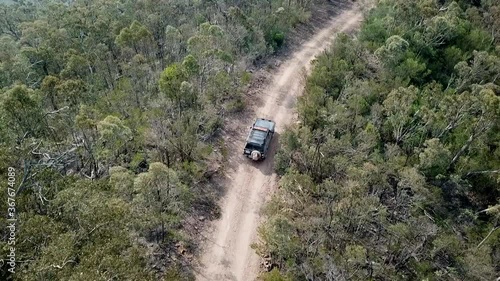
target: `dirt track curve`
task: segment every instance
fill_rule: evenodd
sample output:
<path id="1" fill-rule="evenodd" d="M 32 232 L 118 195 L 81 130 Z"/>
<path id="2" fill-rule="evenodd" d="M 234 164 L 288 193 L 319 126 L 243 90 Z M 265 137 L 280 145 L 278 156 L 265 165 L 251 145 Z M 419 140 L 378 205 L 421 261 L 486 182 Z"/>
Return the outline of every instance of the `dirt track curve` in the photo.
<path id="1" fill-rule="evenodd" d="M 260 259 L 251 247 L 252 243 L 256 242 L 257 230 L 260 220 L 260 210 L 276 184 L 276 176 L 273 170 L 273 156 L 260 163 L 253 163 L 241 155 L 244 140 L 247 134 L 247 130 L 251 123 L 239 125 L 237 141 L 231 145 L 234 149 L 230 149 L 229 160 L 230 164 L 225 174 L 226 178 L 224 185 L 228 188 L 226 194 L 220 203 L 222 214 L 220 220 L 214 221 L 205 243 L 203 252 L 200 258 L 200 265 L 197 271 L 197 280 L 224 281 L 248 281 L 255 280 L 259 273 Z M 362 18 L 362 13 L 357 7 L 351 6 L 333 17 L 325 27 L 301 45 L 293 55 L 281 64 L 271 79 L 271 83 L 262 90 L 261 104 L 254 112 L 254 117 L 264 117 L 276 121 L 278 139 L 281 131 L 295 119 L 296 114 L 294 109 L 296 99 L 303 89 L 302 77 L 303 69 L 309 71 L 311 61 L 331 44 L 338 32 L 346 32 L 357 27 Z"/>

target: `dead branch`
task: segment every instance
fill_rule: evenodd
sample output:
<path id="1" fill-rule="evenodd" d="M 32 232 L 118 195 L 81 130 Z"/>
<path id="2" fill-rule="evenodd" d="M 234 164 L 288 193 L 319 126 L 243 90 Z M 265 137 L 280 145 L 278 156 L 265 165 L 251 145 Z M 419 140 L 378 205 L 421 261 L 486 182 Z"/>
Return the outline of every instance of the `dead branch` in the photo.
<path id="1" fill-rule="evenodd" d="M 479 249 L 496 230 L 500 228 L 500 226 L 498 226 L 493 228 L 492 228 L 486 237 L 477 245 L 477 249 Z"/>

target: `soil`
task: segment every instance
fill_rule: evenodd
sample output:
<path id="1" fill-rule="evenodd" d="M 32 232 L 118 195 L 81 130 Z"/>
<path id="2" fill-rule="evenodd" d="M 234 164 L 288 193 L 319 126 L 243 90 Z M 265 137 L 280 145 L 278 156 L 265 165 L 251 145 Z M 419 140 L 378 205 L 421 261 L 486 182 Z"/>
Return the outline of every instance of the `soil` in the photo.
<path id="1" fill-rule="evenodd" d="M 362 12 L 359 7 L 348 2 L 333 2 L 327 10 L 319 11 L 320 16 L 310 24 L 298 27 L 291 37 L 295 36 L 296 43 L 293 49 L 290 44 L 266 66 L 253 72 L 253 82 L 245 97 L 246 101 L 250 106 L 241 116 L 227 121 L 223 135 L 228 155 L 221 174 L 214 180 L 224 187 L 223 196 L 219 203 L 220 209 L 220 217 L 210 223 L 200 236 L 202 247 L 198 258 L 199 264 L 195 270 L 197 280 L 223 281 L 228 280 L 255 280 L 260 273 L 262 260 L 250 246 L 257 241 L 257 229 L 263 219 L 260 213 L 261 209 L 277 185 L 277 176 L 274 172 L 274 152 L 278 149 L 279 137 L 288 125 L 293 124 L 297 118 L 295 107 L 297 97 L 303 92 L 304 78 L 310 68 L 313 60 L 333 43 L 336 35 L 341 32 L 348 32 L 357 28 L 362 19 Z M 256 117 L 267 118 L 276 121 L 276 133 L 268 158 L 261 162 L 254 162 L 241 154 L 249 128 Z"/>

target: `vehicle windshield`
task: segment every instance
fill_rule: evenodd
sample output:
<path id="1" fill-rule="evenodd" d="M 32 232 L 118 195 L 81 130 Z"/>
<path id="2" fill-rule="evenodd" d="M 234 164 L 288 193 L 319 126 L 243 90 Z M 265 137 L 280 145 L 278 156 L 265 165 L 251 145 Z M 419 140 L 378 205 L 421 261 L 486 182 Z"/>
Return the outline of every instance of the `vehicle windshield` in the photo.
<path id="1" fill-rule="evenodd" d="M 255 122 L 255 126 L 260 127 L 266 128 L 270 128 L 272 125 L 270 121 L 261 119 L 257 119 Z"/>

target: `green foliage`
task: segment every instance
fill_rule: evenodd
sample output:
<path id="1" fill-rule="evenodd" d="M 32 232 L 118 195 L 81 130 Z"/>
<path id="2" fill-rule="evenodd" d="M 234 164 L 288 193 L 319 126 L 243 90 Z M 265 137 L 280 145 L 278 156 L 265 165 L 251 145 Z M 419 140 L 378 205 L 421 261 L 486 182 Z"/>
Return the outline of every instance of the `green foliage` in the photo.
<path id="1" fill-rule="evenodd" d="M 1 111 L 6 123 L 10 125 L 9 127 L 13 129 L 16 135 L 20 137 L 24 134 L 29 134 L 33 136 L 39 136 L 44 133 L 44 117 L 40 101 L 32 89 L 27 88 L 25 85 L 16 85 L 11 89 L 7 90 L 2 96 L 1 105 Z"/>
<path id="2" fill-rule="evenodd" d="M 419 154 L 420 163 L 418 168 L 423 171 L 426 175 L 430 177 L 434 177 L 440 175 L 445 175 L 448 163 L 450 163 L 451 159 L 451 152 L 437 139 L 427 139 L 423 145 L 425 148 L 422 153 Z"/>
<path id="3" fill-rule="evenodd" d="M 184 60 L 182 64 L 184 69 L 186 70 L 189 75 L 195 75 L 199 73 L 199 69 L 200 67 L 194 56 L 190 55 L 188 55 Z"/>
<path id="4" fill-rule="evenodd" d="M 279 31 L 275 31 L 272 36 L 273 44 L 274 46 L 275 44 L 278 48 L 282 46 L 284 42 L 285 37 L 284 33 Z"/>
<path id="5" fill-rule="evenodd" d="M 498 10 L 498 5 L 482 3 L 473 7 L 468 2 L 388 0 L 380 2 L 368 15 L 358 40 L 340 35 L 329 51 L 316 59 L 313 71 L 306 81 L 306 89 L 298 104 L 300 123 L 286 130 L 281 137 L 281 147 L 275 158 L 275 168 L 281 177 L 280 186 L 265 209 L 268 218 L 258 233 L 263 242 L 256 246 L 259 253 L 270 257 L 276 271 L 262 276 L 276 281 L 288 277 L 293 280 L 469 280 L 494 279 L 498 276 L 500 260 L 498 255 L 500 182 L 498 177 L 499 107 L 498 53 L 485 31 L 492 31 L 488 13 Z"/>
<path id="6" fill-rule="evenodd" d="M 136 208 L 136 211 L 146 215 L 144 220 L 139 223 L 140 230 L 152 232 L 160 227 L 159 233 L 155 236 L 157 240 L 171 239 L 170 236 L 174 234 L 172 230 L 178 220 L 178 215 L 186 210 L 189 202 L 189 197 L 187 187 L 182 184 L 177 176 L 176 172 L 170 169 L 161 163 L 151 163 L 148 172 L 139 174 L 134 180 L 134 193 L 133 204 Z"/>
<path id="7" fill-rule="evenodd" d="M 250 64 L 269 55 L 273 46 L 281 42 L 293 25 L 308 18 L 311 5 L 308 1 L 233 1 L 132 1 L 126 0 L 56 1 L 18 1 L 0 4 L 0 160 L 0 170 L 4 175 L 9 164 L 19 171 L 16 186 L 20 186 L 16 201 L 19 217 L 19 272 L 13 275 L 0 271 L 1 280 L 186 280 L 194 279 L 185 264 L 190 253 L 180 254 L 170 250 L 181 240 L 191 240 L 193 234 L 182 232 L 183 220 L 200 206 L 216 206 L 211 201 L 217 192 L 208 188 L 204 175 L 210 163 L 219 131 L 228 115 L 245 107 L 241 89 L 250 83 L 251 75 L 243 74 Z M 2 242 L 0 255 L 6 256 L 6 244 Z M 153 264 L 161 264 L 160 270 L 151 270 Z M 0 234 L 6 237 L 7 229 L 1 229 Z M 0 199 L 7 201 L 3 192 Z"/>
<path id="8" fill-rule="evenodd" d="M 129 27 L 123 28 L 118 35 L 115 40 L 116 44 L 121 47 L 129 46 L 134 48 L 137 53 L 140 43 L 151 39 L 152 34 L 147 28 L 136 20 L 134 20 Z"/>
<path id="9" fill-rule="evenodd" d="M 269 272 L 263 273 L 260 278 L 264 281 L 285 281 L 292 280 L 286 277 L 287 276 L 282 275 L 278 269 L 275 268 Z"/>
<path id="10" fill-rule="evenodd" d="M 128 142 L 132 140 L 132 132 L 119 118 L 112 116 L 107 116 L 104 120 L 97 122 L 97 131 L 98 131 L 102 149 L 99 153 L 99 157 L 113 161 L 109 159 L 116 158 L 127 145 Z"/>
<path id="11" fill-rule="evenodd" d="M 184 70 L 181 66 L 177 64 L 173 64 L 165 69 L 161 74 L 159 82 L 159 86 L 161 91 L 169 98 L 173 100 L 179 99 L 178 94 L 182 82 L 186 81 L 186 76 Z"/>
<path id="12" fill-rule="evenodd" d="M 125 168 L 118 166 L 109 168 L 109 175 L 110 173 L 109 181 L 111 188 L 113 188 L 116 193 L 117 194 L 121 195 L 123 199 L 129 201 L 132 199 L 133 191 L 133 181 L 134 179 L 132 174 Z"/>
<path id="13" fill-rule="evenodd" d="M 123 279 L 130 278 L 142 278 L 146 280 L 152 280 L 152 274 L 145 269 L 146 261 L 144 257 L 145 249 L 141 246 L 135 245 L 132 239 L 127 232 L 133 219 L 130 205 L 122 200 L 115 198 L 104 182 L 90 183 L 84 179 L 73 183 L 57 193 L 51 200 L 51 204 L 45 214 L 37 214 L 35 209 L 28 209 L 19 216 L 25 227 L 23 231 L 18 232 L 20 243 L 15 247 L 19 250 L 20 258 L 32 260 L 29 267 L 21 267 L 16 274 L 20 280 L 60 279 L 71 280 L 83 280 L 87 278 L 99 278 L 116 276 Z M 124 220 L 129 223 L 123 224 Z"/>

